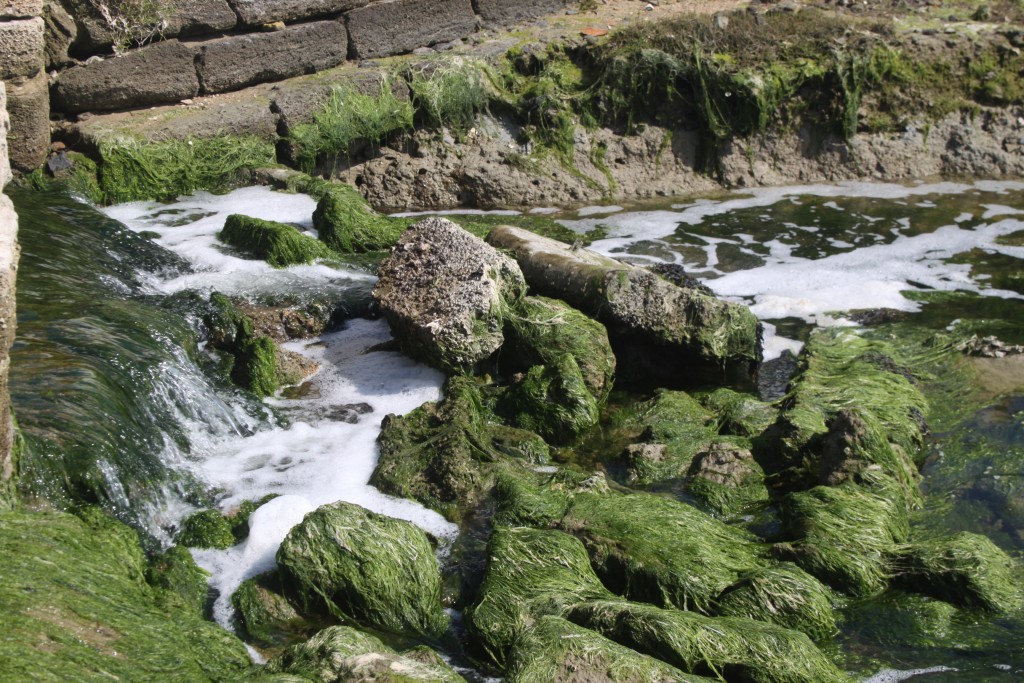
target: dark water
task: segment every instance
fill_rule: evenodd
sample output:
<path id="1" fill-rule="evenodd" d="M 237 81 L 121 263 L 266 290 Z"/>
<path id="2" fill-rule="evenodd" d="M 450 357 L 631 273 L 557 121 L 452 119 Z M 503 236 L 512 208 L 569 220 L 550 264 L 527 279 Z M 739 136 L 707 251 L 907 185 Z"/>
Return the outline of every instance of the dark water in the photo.
<path id="1" fill-rule="evenodd" d="M 22 259 L 18 285 L 19 331 L 12 357 L 11 388 L 17 416 L 31 448 L 24 464 L 25 492 L 63 504 L 79 500 L 96 501 L 156 535 L 176 518 L 175 506 L 208 495 L 185 467 L 198 432 L 216 439 L 257 429 L 270 414 L 205 374 L 188 306 L 158 293 L 147 282 L 186 274 L 191 265 L 91 208 L 66 197 L 13 191 L 21 222 Z M 892 308 L 875 334 L 947 330 L 997 335 L 1008 343 L 1024 343 L 1024 186 L 944 185 L 924 189 L 808 188 L 729 196 L 677 206 L 643 207 L 582 219 L 566 214 L 568 224 L 583 231 L 601 224 L 610 236 L 594 247 L 638 262 L 665 261 L 680 264 L 730 298 L 744 301 L 773 326 L 770 351 L 794 350 L 816 324 L 850 323 L 853 309 Z M 958 400 L 936 382 L 936 411 L 924 475 L 925 504 L 914 519 L 917 538 L 965 530 L 982 533 L 1019 559 L 1024 550 L 1024 363 L 992 369 L 1003 381 L 997 389 L 978 386 Z M 919 675 L 919 681 L 1024 681 L 1024 618 L 964 612 L 942 614 L 910 597 L 892 593 L 869 602 L 844 604 L 844 630 L 831 648 L 839 664 L 865 678 L 883 669 L 954 668 Z"/>

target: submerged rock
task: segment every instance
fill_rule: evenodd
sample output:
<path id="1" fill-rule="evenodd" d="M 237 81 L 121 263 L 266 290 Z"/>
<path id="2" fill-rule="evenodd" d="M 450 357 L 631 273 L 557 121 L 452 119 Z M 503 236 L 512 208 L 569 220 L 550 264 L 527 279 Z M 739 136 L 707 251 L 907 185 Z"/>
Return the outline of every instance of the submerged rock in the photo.
<path id="1" fill-rule="evenodd" d="M 310 263 L 318 258 L 328 258 L 333 255 L 332 251 L 314 238 L 301 232 L 292 226 L 242 215 L 232 214 L 227 217 L 223 230 L 217 236 L 224 242 L 258 258 L 277 268 L 298 264 Z"/>
<path id="2" fill-rule="evenodd" d="M 525 293 L 525 283 L 518 264 L 450 221 L 442 218 L 427 218 L 406 230 L 392 252 L 380 265 L 378 281 L 373 293 L 403 350 L 411 356 L 450 373 L 458 373 L 470 370 L 496 352 L 504 342 L 503 329 L 508 312 Z"/>
<path id="3" fill-rule="evenodd" d="M 305 642 L 291 647 L 267 663 L 266 672 L 272 674 L 290 674 L 315 683 L 334 683 L 340 681 L 351 683 L 412 683 L 418 681 L 437 683 L 466 683 L 464 679 L 447 665 L 432 651 L 426 648 L 418 648 L 400 654 L 375 637 L 347 626 L 333 626 L 321 631 Z"/>
<path id="4" fill-rule="evenodd" d="M 722 301 L 696 288 L 679 287 L 651 272 L 509 226 L 500 226 L 488 235 L 488 243 L 513 253 L 532 289 L 539 294 L 558 298 L 605 323 L 613 340 L 635 348 L 628 358 L 633 361 L 657 359 L 657 372 L 662 380 L 673 371 L 683 376 L 700 364 L 755 364 L 761 361 L 761 332 L 759 323 L 746 307 Z M 626 363 L 621 353 L 619 362 Z"/>
<path id="5" fill-rule="evenodd" d="M 446 629 L 448 620 L 441 607 L 441 584 L 438 563 L 426 534 L 411 523 L 375 514 L 353 504 L 338 502 L 318 508 L 290 531 L 278 550 L 277 561 L 283 578 L 306 613 L 325 613 L 355 620 L 385 631 L 436 637 Z"/>

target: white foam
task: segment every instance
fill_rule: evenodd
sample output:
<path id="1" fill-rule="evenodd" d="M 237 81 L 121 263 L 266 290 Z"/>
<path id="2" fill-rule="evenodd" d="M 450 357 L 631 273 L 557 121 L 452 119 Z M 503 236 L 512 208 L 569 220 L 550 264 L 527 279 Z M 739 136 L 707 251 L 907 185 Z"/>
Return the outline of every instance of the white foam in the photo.
<path id="1" fill-rule="evenodd" d="M 934 673 L 953 672 L 958 671 L 958 669 L 945 666 L 937 666 L 933 667 L 907 670 L 883 669 L 874 675 L 864 681 L 864 683 L 897 683 L 915 677 Z"/>
<path id="2" fill-rule="evenodd" d="M 578 209 L 577 216 L 584 217 L 595 215 L 605 215 L 620 212 L 624 210 L 623 207 L 615 205 L 610 205 L 606 206 L 589 206 Z"/>

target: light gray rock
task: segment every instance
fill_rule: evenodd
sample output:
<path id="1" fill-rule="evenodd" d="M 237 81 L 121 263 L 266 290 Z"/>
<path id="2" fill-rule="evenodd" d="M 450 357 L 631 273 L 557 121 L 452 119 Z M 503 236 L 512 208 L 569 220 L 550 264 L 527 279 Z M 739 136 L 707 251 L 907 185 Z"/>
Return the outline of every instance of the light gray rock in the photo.
<path id="1" fill-rule="evenodd" d="M 418 47 L 456 40 L 464 37 L 476 30 L 477 20 L 470 0 L 381 0 L 349 12 L 346 17 L 354 57 L 358 59 L 368 59 L 409 52 Z"/>
<path id="2" fill-rule="evenodd" d="M 411 356 L 453 374 L 470 369 L 493 354 L 504 342 L 502 330 L 507 308 L 525 294 L 523 275 L 514 261 L 445 218 L 427 218 L 410 227 L 402 236 L 392 252 L 380 265 L 379 278 L 373 293 L 403 350 Z"/>
<path id="3" fill-rule="evenodd" d="M 49 92 L 46 74 L 42 71 L 33 78 L 7 82 L 7 109 L 10 116 L 10 130 L 8 134 L 8 150 L 11 166 L 14 170 L 26 173 L 38 168 L 45 160 L 49 150 L 50 140 L 49 107 Z"/>
<path id="4" fill-rule="evenodd" d="M 0 19 L 25 18 L 37 17 L 42 14 L 44 0 L 0 0 Z"/>
<path id="5" fill-rule="evenodd" d="M 0 80 L 0 192 L 10 180 L 12 176 L 10 166 L 7 139 L 10 127 L 10 120 L 6 109 L 7 103 L 6 84 Z"/>
<path id="6" fill-rule="evenodd" d="M 121 56 L 71 68 L 60 75 L 55 88 L 55 109 L 70 113 L 98 110 L 113 110 L 172 102 L 194 97 L 199 93 L 199 83 L 194 63 L 194 49 L 176 40 L 170 40 L 151 45 Z"/>
<path id="7" fill-rule="evenodd" d="M 322 16 L 337 15 L 367 4 L 371 0 L 233 0 L 233 6 L 244 23 L 251 26 L 280 21 L 290 21 Z"/>
<path id="8" fill-rule="evenodd" d="M 488 25 L 507 26 L 523 22 L 564 9 L 567 4 L 564 0 L 473 0 L 473 5 L 476 11 Z"/>
<path id="9" fill-rule="evenodd" d="M 44 21 L 40 16 L 35 18 L 0 22 L 0 80 L 10 80 L 20 78 L 30 78 L 41 72 L 44 67 Z"/>
<path id="10" fill-rule="evenodd" d="M 204 93 L 216 93 L 230 91 L 264 82 L 275 81 L 328 69 L 344 62 L 347 54 L 347 34 L 344 25 L 337 21 L 324 21 L 298 25 L 274 32 L 246 34 L 207 42 L 202 45 L 197 67 Z"/>

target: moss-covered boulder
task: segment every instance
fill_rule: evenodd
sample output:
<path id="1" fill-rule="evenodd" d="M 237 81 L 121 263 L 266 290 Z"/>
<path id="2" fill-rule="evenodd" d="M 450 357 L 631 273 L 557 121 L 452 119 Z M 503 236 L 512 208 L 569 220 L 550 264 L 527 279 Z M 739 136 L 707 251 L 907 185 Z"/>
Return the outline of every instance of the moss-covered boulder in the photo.
<path id="1" fill-rule="evenodd" d="M 517 263 L 445 218 L 426 218 L 405 231 L 390 255 L 381 262 L 373 295 L 403 350 L 411 356 L 450 373 L 460 373 L 474 368 L 500 348 L 504 340 L 503 329 L 506 317 L 525 293 L 526 286 Z"/>
<path id="2" fill-rule="evenodd" d="M 967 532 L 961 532 L 953 536 L 916 542 L 896 547 L 891 554 L 891 568 L 894 584 L 906 590 L 925 594 L 961 607 L 1004 612 L 1020 607 L 1024 602 L 1024 591 L 1014 574 L 1017 568 L 1013 560 L 987 537 Z"/>
<path id="3" fill-rule="evenodd" d="M 568 509 L 575 494 L 587 491 L 608 492 L 608 484 L 602 472 L 590 476 L 567 469 L 561 469 L 554 473 L 539 473 L 518 468 L 504 467 L 496 471 L 494 497 L 497 503 L 493 524 L 501 526 L 529 526 L 541 528 L 553 527 L 560 522 Z"/>
<path id="4" fill-rule="evenodd" d="M 392 218 L 375 213 L 357 190 L 345 185 L 332 184 L 319 200 L 313 215 L 313 224 L 322 242 L 335 251 L 342 253 L 368 252 L 390 249 L 398 240 L 410 223 L 409 219 Z"/>
<path id="5" fill-rule="evenodd" d="M 571 607 L 566 618 L 634 650 L 656 657 L 686 672 L 719 677 L 728 681 L 755 681 L 759 683 L 845 683 L 850 680 L 833 665 L 805 634 L 768 623 L 747 619 L 727 617 L 709 618 L 690 612 L 619 601 L 596 601 Z"/>
<path id="6" fill-rule="evenodd" d="M 780 565 L 756 570 L 725 590 L 717 600 L 715 609 L 716 615 L 746 618 L 770 623 L 803 632 L 816 642 L 826 641 L 837 633 L 831 592 L 816 579 L 793 564 L 785 563 Z"/>
<path id="7" fill-rule="evenodd" d="M 758 436 L 773 423 L 777 416 L 778 410 L 774 405 L 760 400 L 753 396 L 735 391 L 728 388 L 722 387 L 699 397 L 701 404 L 715 415 L 717 429 L 720 434 L 751 438 Z"/>
<path id="8" fill-rule="evenodd" d="M 511 416 L 511 420 L 519 427 L 539 434 L 547 441 L 557 445 L 567 445 L 577 440 L 598 422 L 600 415 L 599 405 L 587 386 L 574 356 L 568 353 L 563 353 L 548 364 L 533 366 L 520 381 L 509 389 L 498 410 Z"/>
<path id="9" fill-rule="evenodd" d="M 537 365 L 550 365 L 556 363 L 564 353 L 571 355 L 578 365 L 584 384 L 599 405 L 606 400 L 614 379 L 616 361 L 604 326 L 561 301 L 543 297 L 525 297 L 509 318 L 505 329 L 506 343 L 502 351 L 501 365 L 526 370 Z"/>
<path id="10" fill-rule="evenodd" d="M 856 602 L 843 612 L 843 632 L 858 640 L 892 646 L 906 646 L 918 648 L 933 647 L 948 647 L 953 629 L 953 620 L 958 610 L 951 604 L 916 594 L 905 593 L 901 591 L 888 591 L 869 600 Z"/>
<path id="11" fill-rule="evenodd" d="M 231 597 L 231 604 L 235 608 L 240 625 L 248 641 L 262 647 L 274 647 L 296 641 L 298 633 L 307 632 L 310 627 L 310 622 L 298 613 L 285 596 L 279 572 L 275 570 L 244 580 Z"/>
<path id="12" fill-rule="evenodd" d="M 389 415 L 384 419 L 378 441 L 381 453 L 369 483 L 390 494 L 414 499 L 454 521 L 459 521 L 472 509 L 490 487 L 492 480 L 489 464 L 510 458 L 532 464 L 546 463 L 549 458 L 549 446 L 533 432 L 502 426 L 485 406 L 483 390 L 471 377 L 457 376 L 449 379 L 444 388 L 444 398 L 438 402 L 428 402 L 404 416 Z"/>
<path id="13" fill-rule="evenodd" d="M 578 681 L 599 681 L 603 683 L 710 683 L 711 679 L 687 674 L 663 662 L 625 647 L 595 632 L 555 616 L 543 616 L 529 629 L 525 630 L 516 641 L 510 655 L 505 680 L 509 683 L 544 683 Z"/>
<path id="14" fill-rule="evenodd" d="M 262 397 L 272 395 L 281 382 L 279 376 L 283 368 L 279 368 L 277 345 L 270 337 L 255 333 L 253 322 L 227 297 L 214 291 L 210 296 L 208 306 L 203 318 L 210 346 L 226 353 L 230 356 L 227 364 L 231 379 L 236 384 Z"/>
<path id="15" fill-rule="evenodd" d="M 888 558 L 895 545 L 906 540 L 909 532 L 906 511 L 899 495 L 848 484 L 837 487 L 818 486 L 808 491 L 790 494 L 783 499 L 781 507 L 783 532 L 795 542 L 778 544 L 772 549 L 776 557 L 794 562 L 806 571 L 831 587 L 855 596 L 869 596 L 885 589 L 889 575 Z M 891 484 L 890 491 L 899 487 Z"/>
<path id="16" fill-rule="evenodd" d="M 210 591 L 207 580 L 210 574 L 196 564 L 190 552 L 184 547 L 176 545 L 153 558 L 147 570 L 147 582 L 157 590 L 156 601 L 168 612 L 183 612 L 201 619 L 205 613 Z"/>
<path id="17" fill-rule="evenodd" d="M 765 483 L 764 472 L 749 449 L 721 442 L 711 444 L 694 458 L 687 474 L 686 491 L 701 501 L 717 514 L 729 516 L 739 514 L 754 505 L 767 502 L 770 496 Z"/>
<path id="18" fill-rule="evenodd" d="M 176 542 L 183 546 L 191 548 L 211 548 L 222 549 L 231 547 L 237 543 L 230 521 L 217 510 L 208 509 L 198 511 L 183 520 L 181 527 L 176 537 Z"/>
<path id="19" fill-rule="evenodd" d="M 745 306 L 721 301 L 700 288 L 679 287 L 649 271 L 634 267 L 585 249 L 580 249 L 507 225 L 491 230 L 487 241 L 496 247 L 511 251 L 535 293 L 560 299 L 587 314 L 594 316 L 607 327 L 612 343 L 624 351 L 617 354 L 620 364 L 637 367 L 645 364 L 648 372 L 657 368 L 661 380 L 684 377 L 701 364 L 722 365 L 747 365 L 761 360 L 760 324 Z"/>
<path id="20" fill-rule="evenodd" d="M 418 681 L 437 683 L 466 683 L 464 679 L 429 650 L 425 654 L 420 648 L 404 653 L 398 653 L 373 636 L 345 626 L 333 626 L 319 632 L 307 641 L 293 646 L 267 663 L 266 672 L 270 674 L 288 674 L 318 683 L 335 683 L 339 681 L 350 683 L 411 683 Z"/>
<path id="21" fill-rule="evenodd" d="M 571 605 L 588 599 L 605 599 L 613 597 L 593 573 L 586 550 L 578 539 L 559 531 L 518 527 L 495 530 L 488 545 L 488 564 L 478 600 L 466 613 L 467 627 L 481 658 L 502 669 L 513 641 L 533 627 L 539 618 L 545 615 L 558 615 Z"/>
<path id="22" fill-rule="evenodd" d="M 63 682 L 69 680 L 101 680 L 222 681 L 240 678 L 252 664 L 242 642 L 225 630 L 196 616 L 192 600 L 166 601 L 161 596 L 176 580 L 155 589 L 145 583 L 146 568 L 138 537 L 130 529 L 98 513 L 90 513 L 87 522 L 66 513 L 0 513 L 0 609 L 4 616 L 3 636 L 0 640 L 0 661 L 4 680 L 19 681 Z"/>
<path id="23" fill-rule="evenodd" d="M 609 589 L 630 599 L 664 606 L 711 613 L 715 598 L 748 572 L 767 565 L 762 547 L 754 535 L 728 525 L 684 503 L 652 494 L 612 495 L 582 493 L 577 495 L 559 527 L 579 537 L 587 549 L 595 570 Z"/>
<path id="24" fill-rule="evenodd" d="M 298 264 L 307 264 L 319 258 L 329 258 L 334 254 L 328 247 L 314 238 L 301 232 L 293 226 L 237 214 L 227 216 L 224 227 L 218 235 L 220 240 L 256 258 L 263 259 L 270 265 L 278 268 Z"/>
<path id="25" fill-rule="evenodd" d="M 282 578 L 306 613 L 329 613 L 343 619 L 352 619 L 385 631 L 436 637 L 446 629 L 448 620 L 441 607 L 441 583 L 438 563 L 426 534 L 410 523 L 376 514 L 350 503 L 339 502 L 319 507 L 290 531 L 278 550 L 277 561 Z"/>

